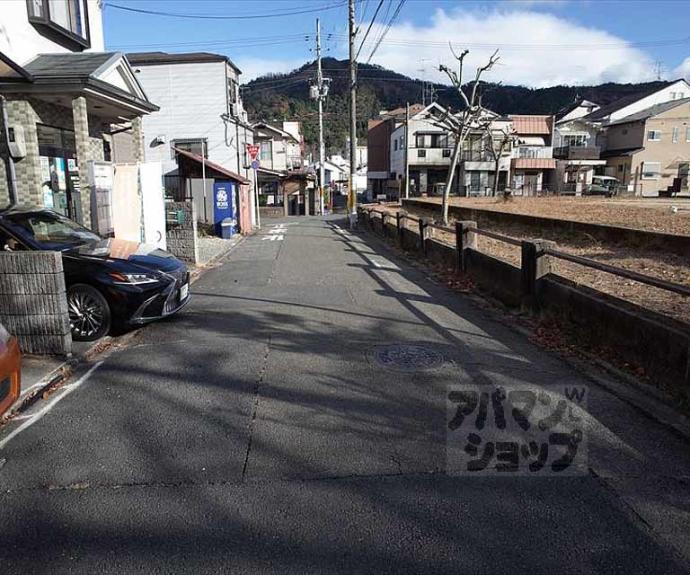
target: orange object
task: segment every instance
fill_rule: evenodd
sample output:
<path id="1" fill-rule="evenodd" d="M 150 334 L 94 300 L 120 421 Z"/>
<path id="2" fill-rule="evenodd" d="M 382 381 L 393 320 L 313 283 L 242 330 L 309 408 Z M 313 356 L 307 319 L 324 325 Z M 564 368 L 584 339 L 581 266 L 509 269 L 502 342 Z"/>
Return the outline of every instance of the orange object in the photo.
<path id="1" fill-rule="evenodd" d="M 13 404 L 20 395 L 21 385 L 21 354 L 17 340 L 6 332 L 4 328 L 0 324 L 0 415 L 6 412 L 9 407 Z"/>

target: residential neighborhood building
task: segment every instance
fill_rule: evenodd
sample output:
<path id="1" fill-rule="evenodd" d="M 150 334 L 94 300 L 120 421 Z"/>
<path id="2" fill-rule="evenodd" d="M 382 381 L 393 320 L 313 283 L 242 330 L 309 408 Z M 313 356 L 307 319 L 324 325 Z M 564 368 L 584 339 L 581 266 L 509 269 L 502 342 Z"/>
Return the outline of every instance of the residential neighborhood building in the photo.
<path id="1" fill-rule="evenodd" d="M 307 215 L 316 213 L 317 200 L 314 186 L 315 172 L 306 168 L 304 158 L 304 140 L 301 129 L 301 123 L 296 121 L 284 121 L 280 128 L 264 122 L 254 123 L 253 128 L 255 145 L 259 146 L 259 154 L 257 158 L 259 165 L 256 172 L 259 194 L 259 205 L 266 208 L 282 207 L 281 212 L 287 215 Z"/>
<path id="2" fill-rule="evenodd" d="M 553 188 L 556 165 L 553 155 L 553 141 L 555 126 L 555 117 L 550 115 L 509 115 L 516 138 L 516 142 L 513 148 L 511 164 L 512 186 L 514 193 L 525 195 L 532 195 Z"/>
<path id="3" fill-rule="evenodd" d="M 598 124 L 587 121 L 583 118 L 598 109 L 598 105 L 588 100 L 578 99 L 570 106 L 560 112 L 556 115 L 553 156 L 556 161 L 556 172 L 554 184 L 555 192 L 564 193 L 583 194 L 591 185 L 594 174 L 606 164 L 606 160 L 600 157 L 601 149 L 597 142 L 603 130 Z"/>
<path id="4" fill-rule="evenodd" d="M 178 149 L 195 155 L 201 165 L 206 159 L 226 171 L 226 178 L 238 184 L 248 181 L 253 193 L 253 172 L 250 168 L 245 146 L 254 142 L 253 128 L 248 122 L 240 94 L 239 85 L 241 72 L 226 55 L 203 52 L 182 53 L 144 52 L 127 54 L 127 58 L 146 93 L 159 105 L 161 111 L 146 118 L 143 123 L 145 160 L 161 162 L 166 193 L 177 200 L 193 197 L 199 206 L 197 213 L 208 218 L 214 213 L 208 204 L 212 203 L 214 178 L 184 178 L 178 168 Z M 252 202 L 252 221 L 256 217 Z"/>
<path id="5" fill-rule="evenodd" d="M 629 193 L 642 196 L 656 195 L 672 188 L 675 193 L 688 191 L 688 176 L 690 164 L 690 97 L 658 104 L 612 122 L 607 125 L 606 149 L 602 155 L 606 160 L 606 174 L 617 178 Z"/>
<path id="6" fill-rule="evenodd" d="M 2 5 L 3 32 L 0 36 L 0 95 L 4 96 L 11 144 L 9 151 L 3 137 L 0 147 L 0 204 L 8 203 L 12 188 L 19 203 L 49 207 L 104 233 L 111 231 L 109 216 L 100 221 L 99 209 L 109 205 L 109 195 L 112 191 L 112 126 L 125 122 L 130 125 L 138 143 L 131 149 L 136 158 L 143 158 L 141 118 L 159 109 L 147 96 L 123 54 L 115 52 L 104 52 L 100 2 L 92 0 L 36 0 L 32 2 L 9 2 Z M 106 182 L 97 191 L 95 181 L 100 174 L 99 182 Z M 14 169 L 15 183 L 9 180 Z"/>

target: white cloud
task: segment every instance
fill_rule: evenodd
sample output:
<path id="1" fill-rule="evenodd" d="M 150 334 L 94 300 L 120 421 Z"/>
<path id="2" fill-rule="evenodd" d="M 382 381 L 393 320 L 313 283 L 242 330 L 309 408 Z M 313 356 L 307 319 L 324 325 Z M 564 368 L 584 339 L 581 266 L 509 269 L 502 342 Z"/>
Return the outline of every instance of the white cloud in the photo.
<path id="1" fill-rule="evenodd" d="M 232 60 L 242 72 L 241 79 L 241 83 L 246 83 L 258 77 L 268 74 L 275 74 L 286 73 L 300 67 L 305 63 L 304 59 L 271 59 L 252 57 L 239 57 Z"/>
<path id="2" fill-rule="evenodd" d="M 679 78 L 683 78 L 690 81 L 690 57 L 688 57 L 673 71 L 672 78 L 674 79 Z"/>
<path id="3" fill-rule="evenodd" d="M 426 67 L 426 79 L 448 83 L 447 78 L 438 71 L 439 62 L 450 66 L 455 64 L 446 41 L 451 40 L 458 50 L 466 47 L 471 51 L 466 59 L 466 80 L 479 65 L 485 63 L 496 48 L 500 48 L 500 63 L 486 76 L 485 80 L 536 87 L 559 85 L 597 84 L 608 81 L 625 82 L 640 82 L 654 79 L 654 66 L 650 57 L 621 38 L 600 29 L 586 27 L 556 15 L 525 9 L 466 10 L 461 8 L 452 12 L 439 9 L 434 13 L 429 26 L 416 26 L 408 22 L 392 27 L 371 62 L 413 77 L 422 78 L 421 67 Z M 369 56 L 366 47 L 361 53 Z"/>

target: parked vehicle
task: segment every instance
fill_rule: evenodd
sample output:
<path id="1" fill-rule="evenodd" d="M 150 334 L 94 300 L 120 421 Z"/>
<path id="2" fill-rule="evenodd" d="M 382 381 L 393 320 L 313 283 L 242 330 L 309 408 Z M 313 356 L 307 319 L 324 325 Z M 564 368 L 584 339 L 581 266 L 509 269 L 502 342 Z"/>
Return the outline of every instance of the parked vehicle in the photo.
<path id="1" fill-rule="evenodd" d="M 138 325 L 170 315 L 180 310 L 189 300 L 189 275 L 185 264 L 169 253 L 150 245 L 114 239 L 104 239 L 73 221 L 48 209 L 12 207 L 0 211 L 0 248 L 7 251 L 28 250 L 52 250 L 61 252 L 65 274 L 69 315 L 73 339 L 84 341 L 93 341 L 107 334 L 113 325 Z"/>
<path id="2" fill-rule="evenodd" d="M 592 184 L 586 188 L 583 195 L 603 195 L 607 197 L 611 197 L 615 195 L 619 184 L 617 178 L 609 176 L 594 175 L 592 178 Z"/>
<path id="3" fill-rule="evenodd" d="M 10 335 L 6 329 L 0 323 L 0 415 L 4 414 L 20 395 L 21 383 L 21 355 L 17 339 Z"/>

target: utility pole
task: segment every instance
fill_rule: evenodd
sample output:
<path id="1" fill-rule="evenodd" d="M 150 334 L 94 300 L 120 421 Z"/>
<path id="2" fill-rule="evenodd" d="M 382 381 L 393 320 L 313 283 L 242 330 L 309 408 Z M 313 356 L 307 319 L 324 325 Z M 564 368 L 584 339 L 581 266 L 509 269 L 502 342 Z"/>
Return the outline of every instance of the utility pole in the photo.
<path id="1" fill-rule="evenodd" d="M 350 78 L 350 178 L 348 194 L 348 203 L 350 227 L 354 227 L 356 219 L 357 202 L 355 186 L 356 180 L 357 146 L 356 123 L 356 70 L 355 41 L 356 37 L 355 12 L 355 0 L 349 0 L 349 56 Z"/>
<path id="2" fill-rule="evenodd" d="M 405 142 L 404 159 L 405 165 L 404 186 L 404 195 L 405 199 L 409 199 L 409 115 L 410 109 L 409 102 L 407 102 L 406 105 L 405 125 L 404 134 Z"/>
<path id="3" fill-rule="evenodd" d="M 311 97 L 317 99 L 318 105 L 319 127 L 319 204 L 320 214 L 324 215 L 324 192 L 325 170 L 325 148 L 323 136 L 323 101 L 327 95 L 330 79 L 324 79 L 322 72 L 321 54 L 320 31 L 320 21 L 317 17 L 316 24 L 316 44 L 317 72 L 316 85 L 311 85 Z"/>

